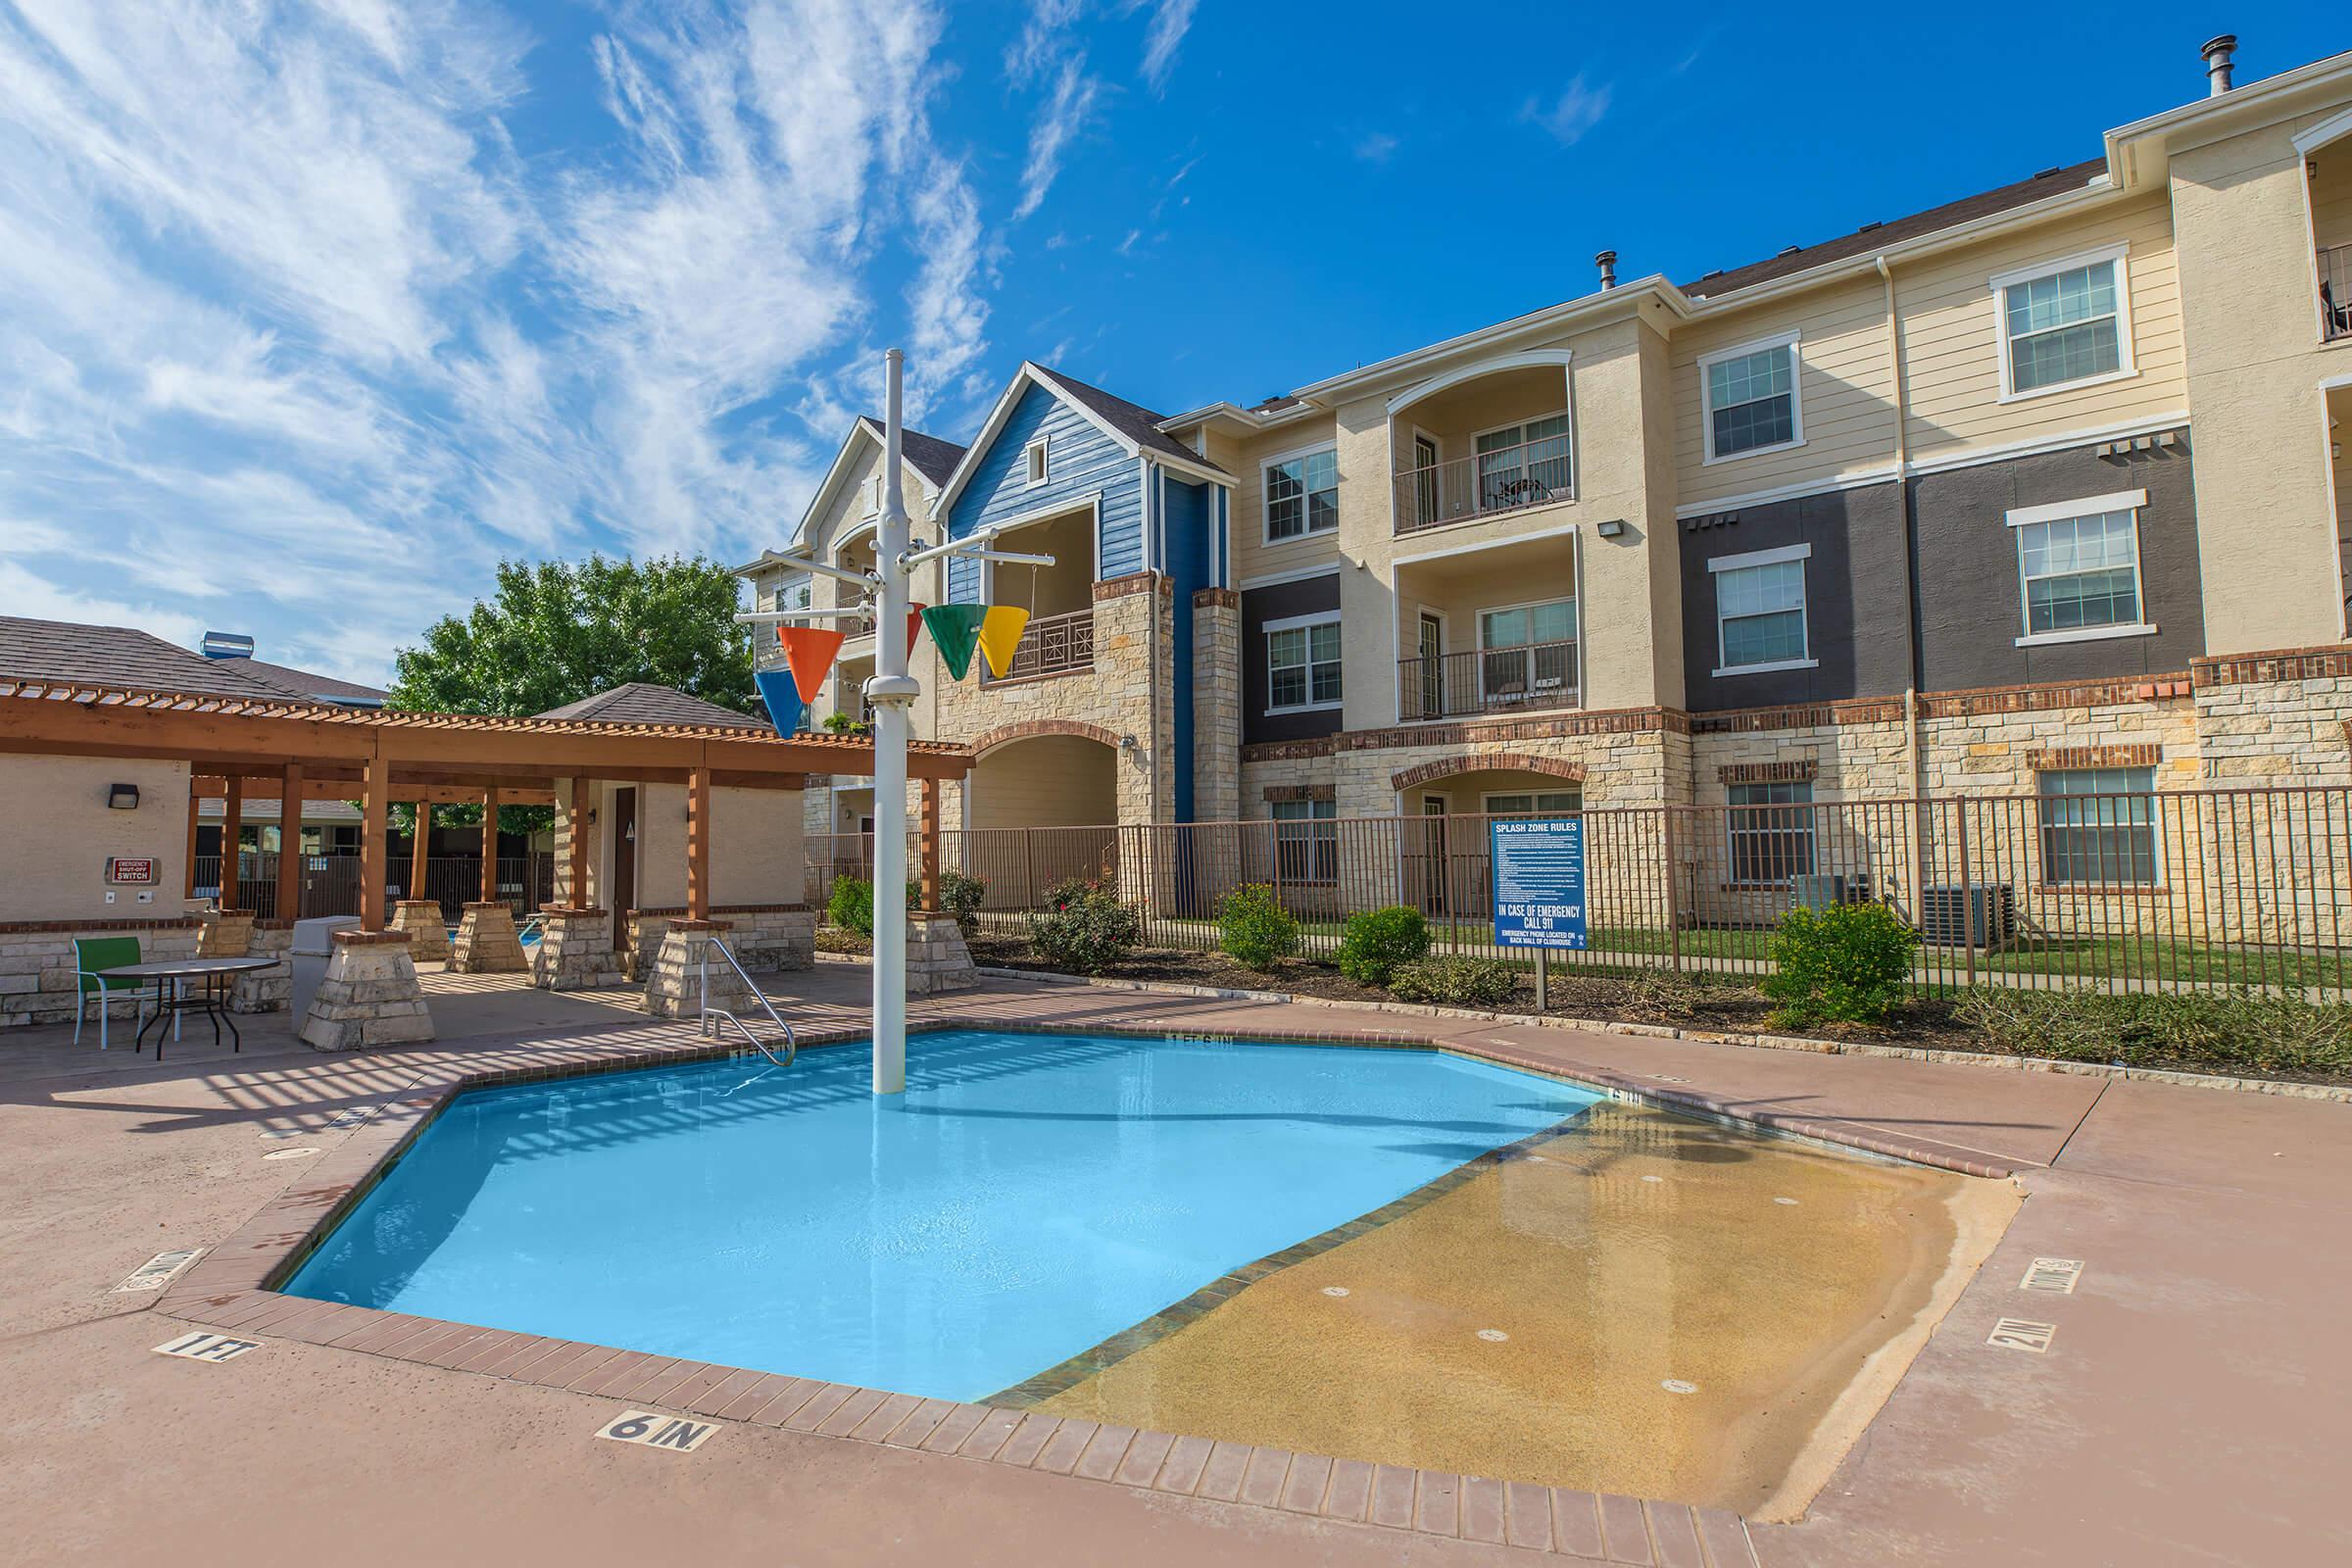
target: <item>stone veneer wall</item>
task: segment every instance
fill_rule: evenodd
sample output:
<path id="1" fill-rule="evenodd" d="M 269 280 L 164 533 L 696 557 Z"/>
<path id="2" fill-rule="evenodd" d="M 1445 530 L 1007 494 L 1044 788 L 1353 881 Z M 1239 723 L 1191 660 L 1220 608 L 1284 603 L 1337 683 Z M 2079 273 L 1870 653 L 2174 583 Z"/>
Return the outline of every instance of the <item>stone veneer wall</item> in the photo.
<path id="1" fill-rule="evenodd" d="M 1243 817 L 1241 798 L 1240 596 L 1236 589 L 1207 588 L 1193 596 L 1194 819 L 1200 822 L 1229 822 Z"/>
<path id="2" fill-rule="evenodd" d="M 808 968 L 813 965 L 816 911 L 806 905 L 722 906 L 711 910 L 722 940 L 746 969 L 755 973 Z M 645 982 L 671 924 L 684 919 L 683 908 L 638 909 L 630 913 L 632 941 L 624 967 L 631 982 Z"/>
<path id="3" fill-rule="evenodd" d="M 138 936 L 142 962 L 196 956 L 200 926 L 192 920 L 56 922 L 14 922 L 0 925 L 0 1028 L 73 1021 L 79 997 L 74 939 Z M 130 1018 L 137 1008 L 133 993 L 116 992 L 107 1003 L 110 1018 Z M 86 1015 L 94 1026 L 98 1007 L 93 1002 Z"/>

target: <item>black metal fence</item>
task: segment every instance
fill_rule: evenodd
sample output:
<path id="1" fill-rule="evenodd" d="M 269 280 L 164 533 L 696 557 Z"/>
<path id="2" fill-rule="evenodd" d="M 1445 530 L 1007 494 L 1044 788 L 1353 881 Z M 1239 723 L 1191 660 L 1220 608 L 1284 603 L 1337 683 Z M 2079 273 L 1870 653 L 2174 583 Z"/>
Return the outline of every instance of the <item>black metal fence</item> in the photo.
<path id="1" fill-rule="evenodd" d="M 2284 789 L 1586 809 L 1588 948 L 1553 956 L 1568 967 L 1619 973 L 1657 966 L 1759 977 L 1771 970 L 1770 939 L 1790 907 L 1883 902 L 1922 937 L 1914 982 L 1923 993 L 1981 983 L 2153 990 L 2247 985 L 2333 993 L 2352 991 L 2352 788 Z M 1489 815 L 1435 815 L 948 832 L 941 836 L 942 865 L 984 880 L 983 921 L 1013 930 L 1055 882 L 1076 875 L 1102 881 L 1142 912 L 1149 946 L 1213 950 L 1219 901 L 1242 883 L 1267 883 L 1300 923 L 1303 956 L 1330 956 L 1349 913 L 1396 904 L 1428 916 L 1438 951 L 1529 959 L 1493 946 Z M 810 836 L 808 840 L 808 896 L 819 905 L 836 874 L 870 875 L 871 836 Z"/>
<path id="2" fill-rule="evenodd" d="M 361 910 L 362 886 L 358 854 L 304 856 L 299 913 L 304 917 L 357 915 Z M 554 901 L 554 856 L 547 852 L 533 852 L 519 857 L 503 857 L 497 861 L 499 894 L 520 917 Z M 439 901 L 446 918 L 455 922 L 464 903 L 480 899 L 480 858 L 432 857 L 426 864 L 426 897 Z M 237 907 L 270 914 L 277 908 L 279 854 L 248 850 L 239 854 Z M 221 856 L 197 856 L 195 884 L 200 897 L 214 897 L 220 888 Z M 386 904 L 409 895 L 411 861 L 399 857 L 387 868 Z"/>

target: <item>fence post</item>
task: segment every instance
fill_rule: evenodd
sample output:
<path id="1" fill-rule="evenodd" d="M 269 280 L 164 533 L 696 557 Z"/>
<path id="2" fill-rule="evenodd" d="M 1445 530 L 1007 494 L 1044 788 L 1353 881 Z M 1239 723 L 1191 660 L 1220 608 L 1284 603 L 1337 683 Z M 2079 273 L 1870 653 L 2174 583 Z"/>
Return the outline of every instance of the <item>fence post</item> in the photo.
<path id="1" fill-rule="evenodd" d="M 1669 804 L 1662 807 L 1668 933 L 1673 971 L 1680 973 L 1683 967 L 1680 938 L 1679 865 L 1677 861 L 1674 824 L 1676 808 Z"/>
<path id="2" fill-rule="evenodd" d="M 1959 887 L 1966 986 L 1973 990 L 1976 980 L 1974 889 L 1969 868 L 1969 845 L 1966 796 L 1955 797 L 1956 824 L 1955 831 L 1956 853 L 1959 865 Z"/>
<path id="3" fill-rule="evenodd" d="M 1037 890 L 1035 878 L 1034 852 L 1035 828 L 1021 828 L 1024 857 L 1025 903 L 1028 909 L 1035 910 L 1038 906 Z"/>

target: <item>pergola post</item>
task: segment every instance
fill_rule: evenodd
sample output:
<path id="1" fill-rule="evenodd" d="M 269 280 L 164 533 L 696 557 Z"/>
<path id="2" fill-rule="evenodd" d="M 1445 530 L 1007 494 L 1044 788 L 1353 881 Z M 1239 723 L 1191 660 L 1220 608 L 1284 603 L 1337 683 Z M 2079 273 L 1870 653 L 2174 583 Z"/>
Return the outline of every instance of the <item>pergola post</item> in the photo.
<path id="1" fill-rule="evenodd" d="M 243 783 L 241 774 L 231 771 L 225 778 L 223 823 L 221 831 L 221 858 L 220 908 L 224 913 L 238 908 L 239 882 L 238 869 L 238 841 L 241 835 Z"/>
<path id="2" fill-rule="evenodd" d="M 498 792 L 493 789 L 485 792 L 483 802 L 483 816 L 481 834 L 481 865 L 478 901 L 486 904 L 496 901 L 498 890 L 497 870 L 498 851 Z"/>
<path id="3" fill-rule="evenodd" d="M 691 921 L 710 920 L 711 867 L 710 862 L 710 781 L 708 767 L 698 766 L 690 770 L 687 805 L 687 882 L 686 918 Z"/>
<path id="4" fill-rule="evenodd" d="M 303 809 L 303 768 L 299 762 L 289 760 L 283 767 L 279 806 L 280 845 L 276 894 L 274 906 L 276 918 L 282 921 L 298 920 L 302 874 L 301 824 Z"/>
<path id="5" fill-rule="evenodd" d="M 187 823 L 185 849 L 183 901 L 193 901 L 197 895 L 196 863 L 201 813 L 200 801 L 193 788 L 194 778 L 191 772 L 191 788 L 187 802 Z"/>
<path id="6" fill-rule="evenodd" d="M 427 867 L 432 808 L 430 803 L 421 799 L 415 804 L 415 823 L 411 864 L 409 898 L 413 901 L 423 901 L 427 896 Z"/>
<path id="7" fill-rule="evenodd" d="M 383 893 L 388 873 L 388 848 L 386 839 L 387 796 L 387 766 L 379 757 L 369 757 L 363 764 L 362 796 L 361 891 L 360 931 L 372 933 L 383 930 Z M 295 769 L 289 768 L 289 789 L 296 787 Z"/>
<path id="8" fill-rule="evenodd" d="M 573 908 L 589 907 L 586 886 L 589 839 L 589 780 L 576 774 L 571 781 L 569 796 L 569 825 L 566 905 Z"/>
<path id="9" fill-rule="evenodd" d="M 938 779 L 926 777 L 922 782 L 920 820 L 920 905 L 925 911 L 940 910 L 940 849 L 941 787 Z"/>

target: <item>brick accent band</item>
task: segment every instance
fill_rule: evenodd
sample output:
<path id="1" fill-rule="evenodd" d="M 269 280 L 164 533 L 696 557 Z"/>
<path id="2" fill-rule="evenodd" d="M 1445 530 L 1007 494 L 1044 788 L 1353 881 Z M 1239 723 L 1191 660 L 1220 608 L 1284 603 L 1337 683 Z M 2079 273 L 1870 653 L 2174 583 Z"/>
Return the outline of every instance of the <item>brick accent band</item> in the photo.
<path id="1" fill-rule="evenodd" d="M 0 922 L 0 936 L 135 931 L 197 930 L 203 922 L 198 916 L 192 914 L 176 917 Z M 256 928 L 263 928 L 262 922 L 256 921 Z"/>
<path id="2" fill-rule="evenodd" d="M 2029 752 L 2028 765 L 2036 770 L 2075 770 L 2107 767 L 2154 766 L 2161 760 L 2161 747 L 2155 743 L 2058 748 Z"/>
<path id="3" fill-rule="evenodd" d="M 969 743 L 975 759 L 993 749 L 1017 740 L 1050 736 L 1072 736 L 1095 741 L 1114 749 L 1119 746 L 1119 733 L 1101 725 L 1068 719 L 1033 719 L 1003 725 L 983 732 Z"/>
<path id="4" fill-rule="evenodd" d="M 1584 783 L 1587 771 L 1583 763 L 1525 754 L 1502 754 L 1444 759 L 1400 770 L 1392 775 L 1392 788 L 1400 790 L 1465 773 L 1499 771 L 1527 772 Z"/>
<path id="5" fill-rule="evenodd" d="M 1717 769 L 1719 781 L 1727 785 L 1813 782 L 1818 777 L 1818 760 L 1812 759 L 1763 763 L 1724 764 Z"/>
<path id="6" fill-rule="evenodd" d="M 2211 656 L 2191 660 L 2188 679 L 2200 687 L 2352 676 L 2352 652 L 2340 647 L 2321 646 L 2230 656 Z"/>
<path id="7" fill-rule="evenodd" d="M 1336 803 L 1336 785 L 1330 784 L 1264 786 L 1263 798 L 1267 803 L 1327 801 Z"/>
<path id="8" fill-rule="evenodd" d="M 1693 735 L 1739 734 L 1789 729 L 1838 727 L 1843 725 L 1901 722 L 1904 716 L 1903 702 L 1898 698 L 1873 698 L 1801 705 L 1791 705 L 1692 714 L 1689 724 Z"/>
<path id="9" fill-rule="evenodd" d="M 1210 587 L 1196 591 L 1193 600 L 1195 608 L 1221 608 L 1238 609 L 1240 605 L 1240 594 L 1237 589 L 1221 587 Z"/>
<path id="10" fill-rule="evenodd" d="M 1146 570 L 1095 581 L 1092 586 L 1092 601 L 1099 603 L 1124 596 L 1149 592 L 1156 585 L 1164 592 L 1172 593 L 1172 585 L 1157 572 Z"/>

